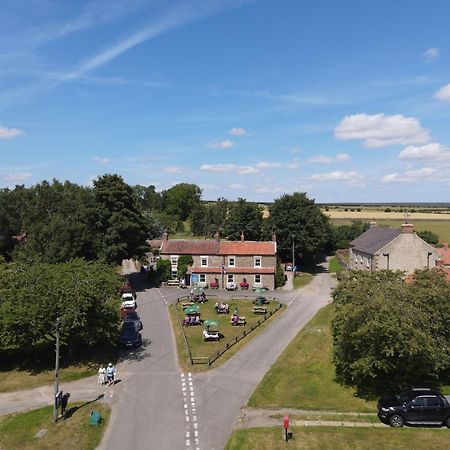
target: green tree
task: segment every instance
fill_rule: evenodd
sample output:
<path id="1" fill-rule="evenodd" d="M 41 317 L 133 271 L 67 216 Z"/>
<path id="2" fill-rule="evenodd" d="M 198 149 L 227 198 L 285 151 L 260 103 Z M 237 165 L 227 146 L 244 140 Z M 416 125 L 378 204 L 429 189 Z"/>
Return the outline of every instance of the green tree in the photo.
<path id="1" fill-rule="evenodd" d="M 155 191 L 155 186 L 152 185 L 148 186 L 136 185 L 132 187 L 138 199 L 140 209 L 147 211 L 160 211 L 162 208 L 162 197 L 161 193 Z"/>
<path id="2" fill-rule="evenodd" d="M 53 341 L 56 318 L 60 317 L 62 322 L 61 335 L 61 345 L 74 351 L 80 348 L 92 347 L 102 342 L 112 342 L 117 338 L 119 318 L 118 310 L 119 306 L 118 289 L 121 283 L 115 269 L 99 262 L 88 262 L 79 259 L 63 264 L 54 264 L 40 263 L 23 265 L 11 264 L 3 268 L 0 280 L 0 347 L 30 348 L 46 340 Z"/>
<path id="3" fill-rule="evenodd" d="M 181 255 L 178 260 L 177 267 L 177 278 L 181 280 L 185 275 L 189 266 L 192 266 L 193 262 L 193 259 L 191 255 Z"/>
<path id="4" fill-rule="evenodd" d="M 276 269 L 275 280 L 276 286 L 277 288 L 283 286 L 285 283 L 285 274 L 284 267 L 281 263 L 280 259 L 278 257 L 277 259 Z"/>
<path id="5" fill-rule="evenodd" d="M 162 194 L 164 210 L 167 214 L 176 216 L 179 220 L 184 221 L 189 217 L 193 209 L 200 203 L 201 195 L 201 190 L 196 184 L 180 183 L 163 192 Z"/>
<path id="6" fill-rule="evenodd" d="M 159 259 L 156 266 L 161 281 L 165 282 L 172 278 L 171 268 L 171 263 L 169 260 L 163 259 Z"/>
<path id="7" fill-rule="evenodd" d="M 368 229 L 369 229 L 370 224 L 359 221 L 354 221 L 349 225 L 338 225 L 330 224 L 330 235 L 329 248 L 332 250 L 344 249 L 348 249 L 350 242 L 358 237 Z"/>
<path id="8" fill-rule="evenodd" d="M 421 231 L 417 232 L 417 235 L 430 245 L 437 246 L 439 243 L 439 236 L 431 231 L 427 230 L 423 230 L 425 231 Z"/>
<path id="9" fill-rule="evenodd" d="M 307 198 L 305 193 L 297 193 L 291 194 L 285 194 L 274 201 L 269 210 L 270 211 L 269 224 L 272 231 L 276 233 L 277 241 L 278 255 L 284 260 L 292 259 L 292 248 L 294 243 L 295 256 L 297 263 L 301 255 L 305 263 L 314 259 L 316 253 L 324 249 L 325 245 L 329 240 L 329 220 L 321 211 L 314 201 Z"/>
<path id="10" fill-rule="evenodd" d="M 148 235 L 148 231 L 145 220 L 139 208 L 136 196 L 133 190 L 119 175 L 107 174 L 94 181 L 94 198 L 97 215 L 96 230 L 98 238 L 98 256 L 110 263 L 119 263 L 124 259 L 134 257 L 139 259 L 148 249 L 145 242 Z"/>
<path id="11" fill-rule="evenodd" d="M 238 201 L 231 204 L 228 215 L 225 220 L 223 227 L 223 233 L 228 239 L 235 240 L 239 240 L 242 232 L 244 235 L 246 240 L 251 240 L 256 241 L 261 240 L 263 228 L 263 217 L 262 208 L 256 204 L 247 202 L 244 198 L 239 198 Z"/>
<path id="12" fill-rule="evenodd" d="M 450 349 L 450 335 L 449 331 L 450 317 L 450 286 L 438 271 L 420 271 L 415 273 L 415 281 L 409 284 L 404 282 L 402 272 L 383 271 L 374 273 L 364 272 L 355 272 L 345 281 L 340 283 L 333 295 L 335 314 L 332 325 L 336 378 L 342 385 L 355 387 L 360 396 L 371 398 L 391 392 L 398 392 L 409 387 L 422 385 L 431 386 L 448 383 L 450 372 L 450 354 L 442 349 Z"/>

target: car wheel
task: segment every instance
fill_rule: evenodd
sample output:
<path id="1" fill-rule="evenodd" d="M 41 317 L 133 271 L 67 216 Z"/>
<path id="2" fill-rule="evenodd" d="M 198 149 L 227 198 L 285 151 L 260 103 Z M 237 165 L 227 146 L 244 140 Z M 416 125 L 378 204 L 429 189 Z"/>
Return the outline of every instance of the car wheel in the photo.
<path id="1" fill-rule="evenodd" d="M 391 427 L 401 427 L 404 425 L 404 421 L 403 416 L 395 414 L 397 415 L 392 415 L 389 420 L 389 423 Z"/>
<path id="2" fill-rule="evenodd" d="M 446 423 L 447 428 L 450 428 L 450 418 L 449 416 L 446 420 L 445 425 Z"/>

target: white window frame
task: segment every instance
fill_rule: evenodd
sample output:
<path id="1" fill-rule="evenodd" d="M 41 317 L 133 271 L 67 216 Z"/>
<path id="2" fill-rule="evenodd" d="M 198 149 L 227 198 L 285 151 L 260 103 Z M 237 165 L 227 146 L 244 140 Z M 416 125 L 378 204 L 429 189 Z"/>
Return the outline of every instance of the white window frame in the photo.
<path id="1" fill-rule="evenodd" d="M 171 266 L 177 266 L 178 264 L 179 255 L 171 255 L 170 258 Z"/>
<path id="2" fill-rule="evenodd" d="M 234 274 L 227 274 L 227 283 L 234 283 L 235 281 L 235 279 Z"/>
<path id="3" fill-rule="evenodd" d="M 206 283 L 206 274 L 199 274 L 199 282 L 202 283 Z"/>
<path id="4" fill-rule="evenodd" d="M 261 274 L 255 274 L 254 277 L 254 284 L 257 285 L 261 285 L 262 281 L 262 277 Z M 259 277 L 259 281 L 257 281 L 257 277 Z"/>
<path id="5" fill-rule="evenodd" d="M 236 257 L 234 256 L 228 256 L 228 267 L 236 267 Z M 233 261 L 233 265 L 232 263 Z"/>
<path id="6" fill-rule="evenodd" d="M 368 258 L 367 261 L 367 268 L 370 268 L 371 264 L 371 258 Z"/>
<path id="7" fill-rule="evenodd" d="M 208 256 L 200 256 L 200 266 L 203 267 L 208 267 Z M 204 260 L 206 260 L 206 264 L 203 264 Z"/>
<path id="8" fill-rule="evenodd" d="M 262 267 L 262 257 L 260 256 L 254 256 L 254 266 L 255 268 L 259 268 Z M 259 265 L 257 265 L 257 261 L 259 261 Z"/>

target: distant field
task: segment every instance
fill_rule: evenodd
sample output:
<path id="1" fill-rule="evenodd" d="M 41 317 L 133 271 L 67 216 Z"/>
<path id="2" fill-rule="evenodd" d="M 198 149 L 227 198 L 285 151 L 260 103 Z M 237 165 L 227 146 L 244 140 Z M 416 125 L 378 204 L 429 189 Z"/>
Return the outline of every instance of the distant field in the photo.
<path id="1" fill-rule="evenodd" d="M 327 211 L 323 208 L 322 212 L 333 220 L 338 219 L 357 220 L 361 219 L 368 220 L 404 220 L 404 213 L 400 211 L 394 211 L 386 212 L 380 209 L 373 209 L 357 211 L 331 209 Z M 408 213 L 408 220 L 413 223 L 417 220 L 450 221 L 450 213 L 438 213 L 431 210 L 428 212 L 422 212 Z"/>
<path id="2" fill-rule="evenodd" d="M 414 230 L 417 232 L 428 230 L 438 235 L 440 243 L 446 242 L 450 242 L 450 218 L 446 220 L 409 220 L 414 226 Z M 393 220 L 394 219 L 389 220 L 383 219 L 385 220 L 376 220 L 378 226 L 400 227 L 403 222 L 403 219 Z M 352 220 L 359 220 L 357 219 L 350 219 L 331 219 L 332 223 L 337 225 L 350 224 Z M 363 217 L 362 221 L 368 221 L 369 219 Z"/>

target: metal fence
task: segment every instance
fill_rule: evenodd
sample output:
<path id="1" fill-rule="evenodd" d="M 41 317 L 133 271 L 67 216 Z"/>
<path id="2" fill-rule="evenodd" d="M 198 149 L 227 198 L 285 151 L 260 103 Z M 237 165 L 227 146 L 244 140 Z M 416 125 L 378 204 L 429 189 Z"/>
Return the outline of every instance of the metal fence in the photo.
<path id="1" fill-rule="evenodd" d="M 183 323 L 180 317 L 177 306 L 181 302 L 187 302 L 192 299 L 188 296 L 184 296 L 177 299 L 175 307 L 178 323 L 182 333 L 185 348 L 191 365 L 198 364 L 206 364 L 210 365 L 226 352 L 267 320 L 282 307 L 281 303 L 278 303 L 275 309 L 266 313 L 254 324 L 247 330 L 243 330 L 243 332 L 230 341 L 226 342 L 225 346 L 210 357 L 201 357 L 193 356 L 190 349 L 184 330 Z M 279 301 L 272 297 L 268 300 Z M 241 298 L 233 298 L 236 300 Z M 212 295 L 207 297 L 213 297 Z"/>

